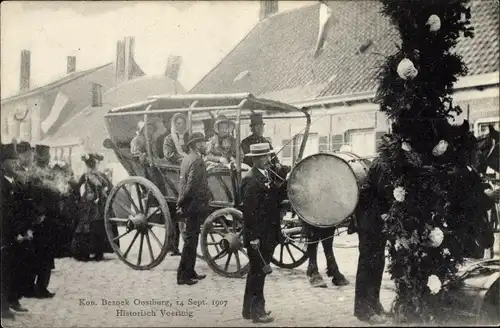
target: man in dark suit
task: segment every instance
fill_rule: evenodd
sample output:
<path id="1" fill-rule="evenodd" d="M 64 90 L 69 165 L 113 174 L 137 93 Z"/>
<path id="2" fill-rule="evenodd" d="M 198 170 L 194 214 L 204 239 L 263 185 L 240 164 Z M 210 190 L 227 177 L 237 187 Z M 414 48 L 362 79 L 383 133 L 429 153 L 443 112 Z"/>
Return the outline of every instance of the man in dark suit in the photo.
<path id="1" fill-rule="evenodd" d="M 268 323 L 274 320 L 265 309 L 265 300 L 263 292 L 266 274 L 263 269 L 265 265 L 269 263 L 278 241 L 280 230 L 279 202 L 281 189 L 274 185 L 271 179 L 271 174 L 267 168 L 272 152 L 268 143 L 250 144 L 250 152 L 245 155 L 253 160 L 253 167 L 242 180 L 241 192 L 242 196 L 242 209 L 244 222 L 243 229 L 244 244 L 247 249 L 250 264 L 250 268 L 247 277 L 243 305 L 242 316 L 246 319 L 251 319 L 256 323 Z"/>
<path id="2" fill-rule="evenodd" d="M 186 219 L 186 225 L 184 233 L 184 244 L 177 273 L 177 283 L 180 285 L 194 285 L 200 280 L 204 279 L 206 275 L 196 274 L 195 267 L 200 227 L 203 217 L 207 214 L 210 197 L 210 191 L 208 185 L 208 176 L 205 164 L 202 157 L 206 152 L 206 139 L 202 133 L 195 132 L 191 135 L 187 144 L 189 148 L 189 153 L 182 160 L 180 171 L 180 180 L 179 195 L 177 203 L 177 212 Z"/>
<path id="3" fill-rule="evenodd" d="M 362 187 L 355 219 L 356 230 L 359 238 L 359 255 L 356 279 L 355 290 L 354 315 L 361 321 L 366 321 L 373 324 L 381 324 L 386 321 L 385 312 L 380 302 L 380 290 L 385 263 L 385 253 L 386 239 L 383 235 L 382 231 L 384 224 L 383 216 L 386 216 L 390 208 L 389 197 L 392 193 L 391 187 L 384 174 L 378 157 L 372 163 L 369 169 L 367 177 Z"/>
<path id="4" fill-rule="evenodd" d="M 256 113 L 250 115 L 250 127 L 252 134 L 246 138 L 241 141 L 241 147 L 243 154 L 248 154 L 250 151 L 250 146 L 254 144 L 264 143 L 268 144 L 271 151 L 273 148 L 269 140 L 263 136 L 264 130 L 264 126 L 265 126 L 262 115 Z M 251 157 L 245 157 L 243 161 L 246 165 L 252 166 L 253 164 Z M 274 164 L 278 162 L 278 158 L 273 156 L 270 163 Z"/>
<path id="5" fill-rule="evenodd" d="M 2 281 L 2 302 L 1 306 L 2 313 L 2 317 L 11 318 L 14 316 L 9 307 L 18 312 L 27 312 L 26 308 L 22 307 L 19 301 L 22 295 L 20 288 L 24 282 L 22 278 L 25 276 L 21 264 L 26 260 L 24 257 L 24 247 L 23 242 L 33 238 L 32 230 L 30 230 L 30 223 L 24 212 L 26 205 L 23 189 L 16 177 L 16 172 L 19 166 L 17 153 L 14 144 L 0 145 L 0 187 L 2 196 L 1 235 L 1 251 L 2 263 L 1 267 Z"/>

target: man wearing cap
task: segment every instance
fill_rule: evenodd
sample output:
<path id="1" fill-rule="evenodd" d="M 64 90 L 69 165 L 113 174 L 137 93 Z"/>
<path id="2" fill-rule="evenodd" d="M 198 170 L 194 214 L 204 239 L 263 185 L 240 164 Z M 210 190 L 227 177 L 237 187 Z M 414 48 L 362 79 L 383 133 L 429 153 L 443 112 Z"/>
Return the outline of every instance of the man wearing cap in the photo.
<path id="1" fill-rule="evenodd" d="M 244 244 L 247 249 L 250 265 L 250 269 L 247 277 L 243 305 L 242 316 L 246 319 L 251 319 L 256 323 L 268 323 L 274 320 L 265 309 L 265 299 L 263 293 L 265 278 L 264 266 L 269 263 L 277 243 L 280 232 L 280 219 L 279 210 L 280 191 L 271 180 L 271 174 L 267 168 L 270 161 L 270 156 L 273 152 L 268 142 L 249 145 L 249 151 L 245 156 L 253 161 L 253 167 L 242 180 L 241 192 L 242 198 L 242 209 L 244 222 L 243 227 L 243 238 Z"/>
<path id="2" fill-rule="evenodd" d="M 210 191 L 208 185 L 208 177 L 205 164 L 202 157 L 206 152 L 206 139 L 202 133 L 196 132 L 191 135 L 187 144 L 190 152 L 183 158 L 180 169 L 180 178 L 179 195 L 177 203 L 177 212 L 186 219 L 186 225 L 184 233 L 184 245 L 177 273 L 177 283 L 180 285 L 192 285 L 207 276 L 196 273 L 195 268 L 200 225 L 203 218 L 207 213 L 210 197 Z"/>
<path id="3" fill-rule="evenodd" d="M 30 223 L 25 214 L 26 200 L 25 193 L 21 184 L 17 179 L 16 173 L 19 169 L 18 157 L 14 143 L 13 144 L 0 145 L 0 187 L 2 196 L 1 237 L 1 255 L 2 259 L 1 272 L 2 276 L 1 289 L 1 313 L 3 318 L 11 318 L 14 316 L 9 307 L 18 312 L 25 312 L 28 310 L 20 305 L 21 292 L 20 287 L 25 282 L 20 278 L 26 278 L 23 274 L 21 265 L 24 260 L 24 247 L 23 242 L 33 238 L 32 230 L 29 230 Z"/>

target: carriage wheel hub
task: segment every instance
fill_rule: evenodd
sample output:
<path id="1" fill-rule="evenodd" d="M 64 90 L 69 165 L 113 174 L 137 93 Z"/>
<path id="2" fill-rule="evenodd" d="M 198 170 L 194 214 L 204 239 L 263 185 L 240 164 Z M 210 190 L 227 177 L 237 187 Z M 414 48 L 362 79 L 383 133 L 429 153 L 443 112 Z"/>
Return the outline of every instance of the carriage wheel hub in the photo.
<path id="1" fill-rule="evenodd" d="M 140 213 L 141 214 L 137 214 L 130 218 L 128 222 L 127 223 L 127 227 L 132 230 L 132 229 L 136 229 L 141 231 L 147 229 L 147 222 L 146 217 L 144 214 Z"/>
<path id="2" fill-rule="evenodd" d="M 229 232 L 231 233 L 227 233 L 224 237 L 220 242 L 221 247 L 225 250 L 233 252 L 237 250 L 241 247 L 241 243 L 240 238 L 236 233 Z"/>

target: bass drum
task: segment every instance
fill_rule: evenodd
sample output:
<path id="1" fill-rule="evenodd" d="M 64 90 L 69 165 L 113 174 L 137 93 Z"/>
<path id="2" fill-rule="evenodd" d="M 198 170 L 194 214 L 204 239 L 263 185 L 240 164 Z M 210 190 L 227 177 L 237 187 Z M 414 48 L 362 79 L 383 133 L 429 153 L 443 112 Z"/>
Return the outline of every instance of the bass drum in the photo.
<path id="1" fill-rule="evenodd" d="M 328 228 L 338 226 L 347 220 L 353 213 L 358 203 L 360 187 L 367 175 L 369 162 L 352 153 L 344 152 L 337 152 L 332 154 L 322 153 L 311 155 L 303 159 L 295 166 L 290 174 L 288 182 L 288 198 L 295 212 L 303 220 L 310 225 L 321 228 Z"/>

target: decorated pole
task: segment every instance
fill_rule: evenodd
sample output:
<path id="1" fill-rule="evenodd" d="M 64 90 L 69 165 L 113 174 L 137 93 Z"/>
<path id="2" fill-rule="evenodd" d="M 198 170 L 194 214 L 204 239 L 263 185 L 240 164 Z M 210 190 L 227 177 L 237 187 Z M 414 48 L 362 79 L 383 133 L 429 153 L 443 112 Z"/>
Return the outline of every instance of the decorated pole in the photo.
<path id="1" fill-rule="evenodd" d="M 385 221 L 385 233 L 388 237 L 390 258 L 389 271 L 398 291 L 392 308 L 397 322 L 430 322 L 439 317 L 440 306 L 449 284 L 455 277 L 457 270 L 473 244 L 470 239 L 473 234 L 482 192 L 470 158 L 474 158 L 475 138 L 469 131 L 468 122 L 457 118 L 462 110 L 454 105 L 451 97 L 453 86 L 459 76 L 466 75 L 467 69 L 461 57 L 452 51 L 460 36 L 473 37 L 473 29 L 470 25 L 471 14 L 466 0 L 382 0 L 383 12 L 390 19 L 400 33 L 400 46 L 398 52 L 388 57 L 382 68 L 377 96 L 381 109 L 393 123 L 390 138 L 385 139 L 380 148 L 380 161 L 391 183 L 387 188 L 391 190 L 391 207 Z"/>

